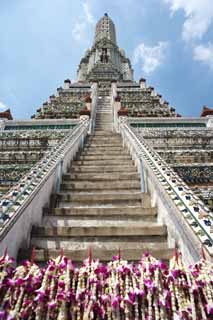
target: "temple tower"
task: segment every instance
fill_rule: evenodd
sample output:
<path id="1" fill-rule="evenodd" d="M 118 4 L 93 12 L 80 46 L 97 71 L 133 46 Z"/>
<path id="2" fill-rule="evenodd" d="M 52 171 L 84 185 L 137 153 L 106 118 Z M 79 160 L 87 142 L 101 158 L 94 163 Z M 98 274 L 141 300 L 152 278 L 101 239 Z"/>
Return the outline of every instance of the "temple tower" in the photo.
<path id="1" fill-rule="evenodd" d="M 125 55 L 125 52 L 117 46 L 116 39 L 116 35 L 115 26 L 113 22 L 109 16 L 106 14 L 97 22 L 94 40 L 92 48 L 86 51 L 85 55 L 81 61 L 78 70 L 78 81 L 99 81 L 126 80 L 133 80 L 133 72 L 130 61 Z"/>
<path id="2" fill-rule="evenodd" d="M 95 44 L 104 38 L 107 39 L 116 45 L 116 35 L 115 26 L 113 22 L 106 12 L 105 14 L 98 22 L 96 26 L 95 34 L 94 43 Z"/>
<path id="3" fill-rule="evenodd" d="M 94 256 L 104 261 L 110 260 L 113 255 L 122 252 L 122 257 L 130 261 L 136 261 L 147 251 L 157 258 L 168 261 L 173 253 L 174 247 L 179 248 L 187 262 L 199 261 L 202 246 L 209 260 L 213 258 L 213 246 L 212 231 L 213 221 L 211 212 L 213 183 L 212 165 L 213 119 L 207 118 L 183 118 L 151 87 L 147 87 L 145 78 L 134 82 L 131 64 L 124 51 L 117 45 L 115 25 L 106 13 L 97 23 L 92 47 L 88 49 L 81 61 L 78 70 L 78 78 L 75 83 L 66 78 L 63 87 L 57 88 L 57 93 L 49 97 L 32 117 L 31 121 L 0 120 L 0 224 L 2 239 L 0 246 L 1 255 L 7 247 L 10 254 L 17 258 L 19 248 L 19 261 L 30 256 L 33 248 L 37 262 L 41 263 L 60 254 L 61 250 L 65 250 L 66 255 L 79 263 L 88 255 L 89 248 L 92 248 Z"/>

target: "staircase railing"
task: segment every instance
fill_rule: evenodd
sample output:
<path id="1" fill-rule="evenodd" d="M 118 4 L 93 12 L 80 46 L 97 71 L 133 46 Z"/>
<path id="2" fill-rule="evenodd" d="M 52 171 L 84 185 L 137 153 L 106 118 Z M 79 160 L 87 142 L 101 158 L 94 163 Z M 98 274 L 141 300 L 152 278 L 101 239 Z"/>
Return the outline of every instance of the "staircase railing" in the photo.
<path id="1" fill-rule="evenodd" d="M 42 217 L 42 211 L 44 206 L 48 204 L 51 194 L 58 191 L 63 173 L 66 172 L 70 165 L 71 160 L 74 158 L 78 150 L 82 147 L 89 128 L 89 118 L 85 116 L 80 120 L 78 125 L 67 134 L 65 138 L 59 142 L 57 146 L 51 149 L 49 153 L 40 160 L 31 170 L 28 175 L 21 179 L 17 185 L 10 189 L 8 193 L 3 196 L 0 200 L 0 256 L 7 248 L 10 255 L 16 257 L 18 249 L 25 242 L 29 242 L 32 224 L 40 224 Z"/>
<path id="2" fill-rule="evenodd" d="M 4 130 L 5 126 L 5 121 L 6 123 L 5 119 L 1 119 L 0 117 L 0 131 L 3 130 Z"/>
<path id="3" fill-rule="evenodd" d="M 113 125 L 113 131 L 118 131 L 118 111 L 116 107 L 115 99 L 117 95 L 117 86 L 115 82 L 113 82 L 111 86 L 111 90 L 110 101 L 112 113 Z"/>
<path id="4" fill-rule="evenodd" d="M 185 253 L 185 257 L 189 262 L 199 260 L 202 247 L 209 259 L 213 259 L 213 240 L 212 236 L 213 230 L 213 218 L 212 213 L 184 182 L 153 149 L 145 140 L 142 136 L 138 135 L 136 130 L 130 127 L 125 118 L 120 117 L 120 130 L 124 142 L 128 147 L 134 156 L 141 173 L 141 187 L 142 191 L 151 193 L 160 209 L 160 219 L 167 224 L 169 234 L 181 246 L 181 250 Z M 188 245 L 188 251 L 186 254 L 186 248 Z"/>
<path id="5" fill-rule="evenodd" d="M 92 91 L 91 96 L 92 100 L 91 109 L 91 115 L 89 128 L 89 132 L 91 135 L 94 131 L 96 118 L 97 104 L 98 88 L 98 87 L 97 83 L 93 83 L 92 86 Z"/>

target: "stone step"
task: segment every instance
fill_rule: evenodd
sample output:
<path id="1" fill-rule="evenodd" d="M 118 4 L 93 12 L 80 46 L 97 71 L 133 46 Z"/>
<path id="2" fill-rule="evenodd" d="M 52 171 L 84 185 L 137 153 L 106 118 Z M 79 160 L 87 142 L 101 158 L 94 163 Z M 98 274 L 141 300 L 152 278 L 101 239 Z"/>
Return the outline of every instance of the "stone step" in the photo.
<path id="1" fill-rule="evenodd" d="M 112 121 L 112 117 L 104 117 L 100 116 L 95 118 L 97 119 L 95 120 L 97 124 L 98 123 L 110 123 Z"/>
<path id="2" fill-rule="evenodd" d="M 81 152 L 81 155 L 85 156 L 89 155 L 91 156 L 106 155 L 110 156 L 110 155 L 114 156 L 121 155 L 129 155 L 129 152 L 126 150 L 125 149 L 121 150 L 112 150 L 108 149 L 103 151 L 105 152 L 98 150 L 95 149 L 91 150 L 87 150 L 89 149 L 86 150 Z"/>
<path id="3" fill-rule="evenodd" d="M 99 119 L 97 120 L 104 118 L 102 119 L 108 120 L 112 120 L 112 114 L 110 109 L 104 107 L 97 110 L 97 112 L 98 110 L 100 114 L 101 112 L 101 116 L 95 118 L 97 119 Z M 109 114 L 109 117 L 105 117 L 106 114 L 108 116 Z"/>
<path id="4" fill-rule="evenodd" d="M 112 146 L 101 145 L 97 146 L 98 145 L 94 146 L 93 144 L 89 145 L 85 144 L 85 146 L 83 150 L 86 151 L 90 150 L 91 151 L 103 152 L 104 151 L 111 151 L 109 152 L 114 151 L 125 151 L 125 150 L 121 145 L 119 146 L 110 145 Z"/>
<path id="5" fill-rule="evenodd" d="M 119 136 L 121 135 L 114 133 L 102 130 L 97 130 L 96 132 L 95 130 L 94 136 L 111 136 L 113 134 L 115 136 L 121 137 Z"/>
<path id="6" fill-rule="evenodd" d="M 65 216 L 49 215 L 44 217 L 42 223 L 44 225 L 47 227 L 71 227 L 69 228 L 76 227 L 99 227 L 107 225 L 109 227 L 124 227 L 127 225 L 132 228 L 137 227 L 139 223 L 148 224 L 155 222 L 157 216 L 152 216 L 151 218 L 147 215 L 142 216 L 136 215 L 132 217 L 132 215 L 125 215 L 123 218 L 121 214 L 113 217 L 106 217 L 102 215 L 100 218 L 94 216 L 93 215 L 91 219 L 90 216 L 78 215 L 73 216 L 69 215 Z"/>
<path id="7" fill-rule="evenodd" d="M 113 120 L 112 119 L 98 118 L 99 119 L 96 118 L 95 126 L 96 125 L 108 125 L 113 123 Z"/>
<path id="8" fill-rule="evenodd" d="M 119 142 L 118 141 L 122 142 L 122 141 L 121 137 L 120 137 L 116 135 L 115 136 L 113 131 L 108 131 L 108 129 L 106 128 L 112 127 L 112 124 L 108 124 L 110 125 L 105 125 L 105 128 L 101 129 L 102 128 L 97 128 L 97 126 L 95 126 L 95 129 L 94 134 L 93 134 L 89 136 L 88 137 L 90 141 L 93 137 L 94 138 L 99 141 L 111 139 L 111 140 L 115 141 Z M 109 134 L 102 134 L 102 132 L 106 132 Z M 101 133 L 99 136 L 99 132 Z"/>
<path id="9" fill-rule="evenodd" d="M 107 192 L 106 194 L 100 193 L 93 193 L 91 194 L 87 192 L 83 193 L 79 193 L 61 192 L 57 193 L 58 196 L 67 197 L 74 200 L 79 200 L 83 201 L 85 199 L 90 200 L 92 199 L 96 201 L 107 200 L 125 200 L 135 200 L 150 199 L 150 198 L 149 194 L 140 192 L 131 192 L 125 193 L 122 191 L 123 192 L 119 192 L 113 193 Z"/>
<path id="10" fill-rule="evenodd" d="M 106 108 L 101 108 L 103 109 L 98 109 L 96 115 L 96 120 L 102 119 L 112 121 L 112 114 L 111 110 L 110 110 Z"/>
<path id="11" fill-rule="evenodd" d="M 108 180 L 100 181 L 86 181 L 88 180 L 82 181 L 65 181 L 61 183 L 61 190 L 88 190 L 88 189 L 92 191 L 93 190 L 121 190 L 123 189 L 128 190 L 132 189 L 136 190 L 140 190 L 141 187 L 139 179 L 137 180 L 119 180 L 121 181 L 114 180 L 112 185 L 112 181 L 106 181 Z"/>
<path id="12" fill-rule="evenodd" d="M 95 136 L 91 136 L 86 140 L 90 142 L 92 142 L 90 141 L 97 142 L 100 144 L 100 142 L 104 143 L 106 142 L 110 142 L 112 144 L 116 143 L 118 144 L 119 142 L 122 147 L 122 141 L 119 137 L 115 137 L 108 135 L 110 136 L 102 136 L 104 135 L 99 136 L 93 135 Z"/>
<path id="13" fill-rule="evenodd" d="M 115 160 L 120 161 L 127 160 L 132 161 L 132 159 L 130 155 L 129 154 L 119 155 L 120 154 L 112 155 L 114 154 L 109 155 L 105 155 L 95 154 L 97 155 L 80 154 L 77 158 L 78 160 L 85 161 L 83 160 L 90 161 L 111 160 Z"/>
<path id="14" fill-rule="evenodd" d="M 139 223 L 131 225 L 131 223 L 120 226 L 120 225 L 107 226 L 102 224 L 101 226 L 74 226 L 70 227 L 66 226 L 65 227 L 41 226 L 33 226 L 31 234 L 32 234 L 32 238 L 49 238 L 54 237 L 53 241 L 57 238 L 69 238 L 70 240 L 75 237 L 79 239 L 82 237 L 94 238 L 98 238 L 97 241 L 100 241 L 104 238 L 118 237 L 136 237 L 141 240 L 150 241 L 150 237 L 153 237 L 152 240 L 156 237 L 158 241 L 163 240 L 167 234 L 167 230 L 166 226 L 162 225 L 152 222 L 147 222 Z"/>
<path id="15" fill-rule="evenodd" d="M 95 124 L 98 125 L 96 124 L 101 125 L 99 124 L 105 125 L 106 124 L 107 125 L 112 124 L 112 119 L 104 119 L 98 118 L 97 120 L 96 118 Z"/>
<path id="16" fill-rule="evenodd" d="M 99 101 L 96 109 L 97 111 L 98 108 L 105 107 L 111 110 L 112 109 L 108 100 L 106 101 Z"/>
<path id="17" fill-rule="evenodd" d="M 101 106 L 102 105 L 108 105 L 106 106 L 110 107 L 110 100 L 108 99 L 106 99 L 106 97 L 103 99 L 99 99 L 98 102 L 97 107 Z"/>
<path id="18" fill-rule="evenodd" d="M 123 166 L 127 165 L 127 166 L 132 164 L 133 166 L 134 162 L 133 160 L 128 160 L 126 159 L 118 161 L 119 160 L 113 159 L 109 159 L 107 160 L 96 160 L 92 161 L 86 160 L 75 160 L 73 161 L 73 165 L 80 165 L 91 166 L 89 165 L 95 166 L 99 166 L 112 165 L 119 166 L 123 165 Z"/>
<path id="19" fill-rule="evenodd" d="M 112 124 L 112 120 L 108 121 L 105 123 L 101 120 L 100 122 L 96 121 L 95 126 L 95 127 L 102 126 L 111 126 Z"/>
<path id="20" fill-rule="evenodd" d="M 95 135 L 98 135 L 100 132 L 101 136 L 103 132 L 108 133 L 108 135 L 110 135 L 114 133 L 113 131 L 106 130 L 106 128 L 102 129 L 96 128 L 95 133 Z"/>
<path id="21" fill-rule="evenodd" d="M 96 119 L 95 125 L 110 125 L 114 122 L 113 121 L 112 119 L 107 120 L 109 119 L 103 119 L 99 118 L 101 119 Z"/>
<path id="22" fill-rule="evenodd" d="M 107 124 L 112 123 L 112 117 L 106 117 L 108 118 L 104 117 L 96 117 L 96 121 L 95 119 L 97 125 L 97 123 L 107 123 L 109 123 Z"/>
<path id="23" fill-rule="evenodd" d="M 70 170 L 71 170 L 71 173 L 75 173 L 82 172 L 80 173 L 86 172 L 101 173 L 113 172 L 113 174 L 115 173 L 129 172 L 127 173 L 135 172 L 137 171 L 136 167 L 132 165 L 124 165 L 126 166 L 119 165 L 113 166 L 113 167 L 108 165 L 100 166 L 91 165 L 87 166 L 86 165 L 82 166 L 76 165 L 73 162 L 73 164 Z"/>
<path id="24" fill-rule="evenodd" d="M 98 118 L 100 119 L 96 119 L 95 124 L 96 125 L 109 125 L 113 123 L 113 120 L 112 119 Z"/>
<path id="25" fill-rule="evenodd" d="M 101 120 L 105 121 L 110 122 L 112 123 L 113 121 L 111 113 L 109 110 L 102 110 L 100 114 L 99 112 L 99 117 L 97 114 L 96 117 L 95 121 L 103 121 Z"/>
<path id="26" fill-rule="evenodd" d="M 96 173 L 96 175 L 93 171 L 92 173 L 80 173 L 76 174 L 72 173 L 68 173 L 63 175 L 63 181 L 72 180 L 85 180 L 102 181 L 109 180 L 107 181 L 120 180 L 140 180 L 138 173 L 114 173 L 112 176 L 112 173 Z"/>
<path id="27" fill-rule="evenodd" d="M 96 113 L 97 111 L 96 115 L 99 114 L 98 118 L 102 118 L 102 116 L 107 119 L 107 117 L 105 115 L 109 116 L 108 117 L 108 118 L 112 118 L 112 112 L 111 108 L 109 108 L 103 105 L 104 106 L 102 106 L 99 108 L 97 108 Z"/>
<path id="28" fill-rule="evenodd" d="M 104 130 L 106 130 L 104 128 L 108 128 L 112 127 L 112 122 L 108 123 L 96 123 L 95 125 L 95 129 L 102 129 L 99 127 L 103 127 L 103 131 Z"/>
<path id="29" fill-rule="evenodd" d="M 75 199 L 77 200 L 75 200 L 68 197 L 64 197 L 57 203 L 57 207 L 61 208 L 68 207 L 72 208 L 79 207 L 86 208 L 84 207 L 90 208 L 94 208 L 92 207 L 97 206 L 97 208 L 102 207 L 114 206 L 123 208 L 125 206 L 141 206 L 143 201 L 139 200 L 133 200 L 129 199 L 125 200 L 116 199 L 108 200 L 110 199 L 100 200 L 94 200 L 94 197 L 92 197 L 92 193 L 90 199 L 85 198 L 82 200 Z M 148 207 L 148 203 L 146 206 L 144 203 L 144 207 Z M 73 194 L 74 196 L 77 194 Z"/>
<path id="30" fill-rule="evenodd" d="M 97 107 L 97 109 L 103 107 L 105 107 L 109 109 L 112 109 L 110 105 L 110 104 L 109 100 L 105 100 L 107 101 L 99 101 Z"/>
<path id="31" fill-rule="evenodd" d="M 123 147 L 122 142 L 118 140 L 114 140 L 109 138 L 108 140 L 106 139 L 100 140 L 102 139 L 89 139 L 87 140 L 85 145 L 88 146 L 86 145 L 90 146 L 94 144 L 95 145 L 106 145 L 106 146 L 110 145 L 119 147 Z"/>
<path id="32" fill-rule="evenodd" d="M 111 120 L 113 119 L 109 120 L 104 119 L 106 120 L 101 119 L 97 119 L 99 120 L 96 120 L 95 124 L 96 126 L 103 125 L 111 125 L 113 121 Z"/>
<path id="33" fill-rule="evenodd" d="M 67 193 L 72 191 L 72 194 L 88 194 L 92 195 L 97 194 L 106 194 L 111 192 L 116 193 L 122 192 L 125 194 L 129 193 L 130 192 L 135 193 L 140 192 L 141 189 L 139 188 L 124 188 L 120 189 L 118 188 L 114 188 L 112 187 L 111 189 L 105 188 L 102 189 L 98 188 L 88 189 L 78 188 L 71 190 L 70 190 L 68 186 L 67 188 L 61 188 L 61 192 Z"/>
<path id="34" fill-rule="evenodd" d="M 112 124 L 110 125 L 95 125 L 95 129 L 102 129 L 100 130 L 112 129 Z"/>
<path id="35" fill-rule="evenodd" d="M 104 99 L 99 99 L 98 102 L 97 107 L 101 105 L 105 105 L 110 106 L 110 100 L 105 97 Z"/>
<path id="36" fill-rule="evenodd" d="M 100 139 L 95 141 L 91 141 L 91 139 L 87 139 L 85 143 L 85 147 L 87 147 L 87 145 L 91 145 L 91 144 L 95 146 L 95 147 L 104 146 L 106 145 L 107 147 L 120 148 L 124 149 L 122 141 L 107 141 L 107 139 L 103 141 Z"/>
<path id="37" fill-rule="evenodd" d="M 84 157 L 84 158 L 88 156 L 89 157 L 107 157 L 111 157 L 117 159 L 119 159 L 116 157 L 120 157 L 125 156 L 123 157 L 129 156 L 131 161 L 131 158 L 128 152 L 123 151 L 109 150 L 99 151 L 91 150 L 93 151 L 88 150 L 81 153 L 80 156 Z"/>
<path id="38" fill-rule="evenodd" d="M 157 211 L 156 208 L 144 208 L 141 206 L 123 206 L 125 207 L 113 206 L 97 207 L 75 207 L 49 208 L 44 208 L 44 216 L 50 216 L 51 218 L 56 217 L 57 219 L 61 218 L 63 219 L 67 218 L 72 220 L 74 219 L 96 219 L 113 220 L 113 222 L 116 218 L 116 221 L 128 219 L 139 219 L 148 220 L 156 218 Z"/>
<path id="39" fill-rule="evenodd" d="M 100 142 L 104 143 L 107 142 L 114 143 L 112 144 L 116 143 L 118 144 L 119 142 L 122 146 L 122 139 L 120 137 L 114 136 L 110 135 L 112 136 L 105 136 L 101 135 L 101 136 L 92 135 L 88 137 L 87 141 L 89 142 L 93 141 L 94 142 L 98 142 L 100 145 Z"/>
<path id="40" fill-rule="evenodd" d="M 132 261 L 139 261 L 143 254 L 148 252 L 157 259 L 167 261 L 173 257 L 174 249 L 167 247 L 167 243 L 141 243 L 139 246 L 138 242 L 132 242 L 131 245 L 128 242 L 124 243 L 113 243 L 103 248 L 98 247 L 97 244 L 90 242 L 85 244 L 85 249 L 65 249 L 64 254 L 70 259 L 76 262 L 82 263 L 84 259 L 88 258 L 88 254 L 90 247 L 92 250 L 92 256 L 95 260 L 97 258 L 103 262 L 107 262 L 112 260 L 113 256 L 118 255 L 118 252 L 121 252 L 121 258 L 125 260 Z M 51 259 L 57 258 L 61 253 L 61 249 L 41 249 L 37 248 L 39 249 L 35 249 L 35 263 L 42 263 Z M 30 258 L 32 254 L 32 248 L 26 250 L 20 250 L 19 259 L 22 261 Z"/>
<path id="41" fill-rule="evenodd" d="M 95 130 L 99 129 L 102 130 L 109 130 L 107 131 L 112 132 L 113 126 L 111 125 L 107 126 L 95 126 Z"/>
<path id="42" fill-rule="evenodd" d="M 124 151 L 126 150 L 121 147 L 109 147 L 109 148 L 104 146 L 96 147 L 92 146 L 94 145 L 87 146 L 89 145 L 85 145 L 83 153 L 84 152 L 88 152 L 88 151 L 97 153 L 101 153 L 101 154 L 109 152 L 108 153 L 112 152 L 110 153 L 117 152 L 115 153 L 121 152 L 119 153 L 124 152 L 126 152 Z"/>
<path id="43" fill-rule="evenodd" d="M 97 119 L 96 117 L 95 125 L 105 125 L 103 124 L 107 125 L 112 124 L 113 120 L 111 119 L 107 119 L 105 118 L 101 119 L 103 118 L 99 118 Z"/>
<path id="44" fill-rule="evenodd" d="M 102 193 L 99 192 L 95 193 L 78 193 L 80 192 L 75 193 L 61 192 L 56 195 L 56 201 L 59 207 L 86 207 L 84 206 L 90 207 L 110 206 L 110 207 L 114 206 L 118 207 L 131 206 L 141 206 L 144 208 L 151 208 L 150 202 L 150 198 L 148 194 L 144 194 L 140 192 L 124 192 L 122 189 L 122 193 L 118 192 L 110 193 L 108 189 L 108 192 Z"/>

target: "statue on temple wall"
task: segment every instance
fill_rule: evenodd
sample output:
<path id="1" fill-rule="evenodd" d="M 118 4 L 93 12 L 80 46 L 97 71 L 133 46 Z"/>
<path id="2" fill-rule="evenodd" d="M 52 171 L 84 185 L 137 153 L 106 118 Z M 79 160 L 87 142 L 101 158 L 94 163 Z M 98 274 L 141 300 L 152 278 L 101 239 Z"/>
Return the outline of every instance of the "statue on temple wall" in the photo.
<path id="1" fill-rule="evenodd" d="M 107 48 L 102 48 L 101 54 L 100 57 L 100 61 L 103 63 L 108 63 L 109 59 L 108 52 L 107 53 Z"/>

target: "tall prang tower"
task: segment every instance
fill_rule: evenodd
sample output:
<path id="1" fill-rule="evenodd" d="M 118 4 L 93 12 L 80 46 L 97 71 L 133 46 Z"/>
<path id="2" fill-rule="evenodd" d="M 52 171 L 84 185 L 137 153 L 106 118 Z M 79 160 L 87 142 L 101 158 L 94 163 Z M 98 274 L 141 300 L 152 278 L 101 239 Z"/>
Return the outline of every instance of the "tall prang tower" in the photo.
<path id="1" fill-rule="evenodd" d="M 42 263 L 63 253 L 78 263 L 85 259 L 91 251 L 93 256 L 103 261 L 109 261 L 113 255 L 121 254 L 123 259 L 136 262 L 146 251 L 158 259 L 168 262 L 175 248 L 181 251 L 187 263 L 198 261 L 201 255 L 201 248 L 210 261 L 213 257 L 213 220 L 211 211 L 213 207 L 213 120 L 207 107 L 204 111 L 205 117 L 181 117 L 171 105 L 152 87 L 146 85 L 146 79 L 134 80 L 131 63 L 117 43 L 115 25 L 106 13 L 97 23 L 92 48 L 87 50 L 78 67 L 76 81 L 65 80 L 63 87 L 57 88 L 57 93 L 50 96 L 29 120 L 19 121 L 9 119 L 9 112 L 6 112 L 8 120 L 0 119 L 0 254 L 7 248 L 9 253 L 19 261 L 30 256 L 33 248 L 36 262 Z"/>
<path id="2" fill-rule="evenodd" d="M 125 52 L 117 46 L 115 25 L 107 13 L 99 21 L 96 26 L 94 41 L 92 48 L 87 50 L 79 65 L 78 72 L 77 81 L 112 81 L 133 80 L 133 72 L 130 61 L 125 55 Z"/>
<path id="3" fill-rule="evenodd" d="M 81 60 L 77 72 L 77 81 L 73 83 L 68 79 L 64 81 L 64 88 L 60 87 L 57 90 L 59 96 L 51 95 L 49 101 L 44 103 L 43 107 L 39 108 L 33 118 L 39 119 L 50 118 L 71 118 L 78 117 L 84 107 L 84 102 L 91 94 L 93 83 L 98 83 L 99 96 L 103 94 L 110 96 L 112 85 L 114 82 L 118 95 L 116 100 L 120 99 L 122 106 L 130 116 L 149 117 L 176 117 L 177 115 L 174 108 L 169 106 L 168 102 L 163 100 L 160 94 L 155 94 L 153 86 L 146 88 L 146 80 L 142 78 L 139 82 L 134 81 L 133 75 L 133 71 L 130 60 L 126 56 L 125 51 L 117 46 L 116 31 L 115 26 L 111 18 L 106 13 L 98 22 L 95 29 L 95 33 L 92 48 L 87 50 L 84 56 Z"/>

